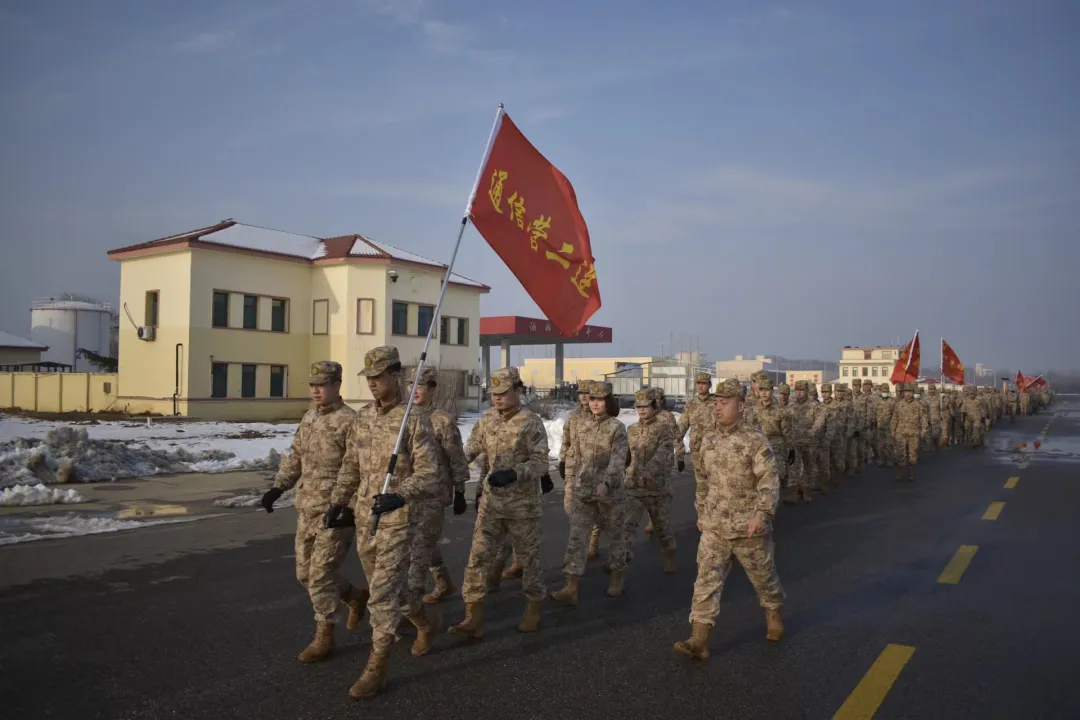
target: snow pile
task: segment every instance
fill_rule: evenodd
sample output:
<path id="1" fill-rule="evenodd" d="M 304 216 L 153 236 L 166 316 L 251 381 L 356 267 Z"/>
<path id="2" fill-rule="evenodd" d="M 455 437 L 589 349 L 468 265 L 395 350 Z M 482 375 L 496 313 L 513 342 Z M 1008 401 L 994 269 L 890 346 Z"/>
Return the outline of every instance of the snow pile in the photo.
<path id="1" fill-rule="evenodd" d="M 74 504 L 88 502 L 86 498 L 76 491 L 72 489 L 61 490 L 47 487 L 39 482 L 37 485 L 18 485 L 8 488 L 0 489 L 0 506 L 23 506 L 61 504 Z"/>
<path id="2" fill-rule="evenodd" d="M 115 532 L 150 526 L 183 522 L 191 522 L 199 518 L 179 518 L 163 520 L 140 521 L 71 515 L 63 517 L 43 517 L 19 518 L 17 523 L 5 523 L 0 526 L 0 546 L 45 539 L 54 539 Z"/>
<path id="3" fill-rule="evenodd" d="M 261 499 L 265 491 L 252 490 L 250 494 L 239 495 L 214 501 L 213 505 L 221 507 L 234 508 L 240 508 L 249 507 L 260 508 Z M 283 494 L 274 504 L 274 510 L 287 507 L 294 507 L 296 488 L 294 487 Z"/>
<path id="4" fill-rule="evenodd" d="M 91 440 L 85 427 L 62 426 L 50 427 L 43 440 L 21 438 L 0 443 L 0 487 L 29 483 L 55 484 L 60 483 L 103 481 L 163 474 L 191 472 L 219 472 L 244 469 L 275 469 L 281 460 L 279 454 L 272 448 L 261 458 L 237 458 L 234 452 L 213 448 L 194 452 L 181 447 L 170 449 L 121 441 Z"/>

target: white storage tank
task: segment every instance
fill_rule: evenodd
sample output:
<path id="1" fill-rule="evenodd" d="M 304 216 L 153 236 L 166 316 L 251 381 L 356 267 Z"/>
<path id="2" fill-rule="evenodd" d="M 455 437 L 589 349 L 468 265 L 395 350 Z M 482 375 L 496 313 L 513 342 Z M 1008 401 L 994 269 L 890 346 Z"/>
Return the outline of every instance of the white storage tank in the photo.
<path id="1" fill-rule="evenodd" d="M 84 349 L 100 355 L 114 357 L 115 342 L 113 336 L 118 324 L 118 315 L 111 305 L 88 297 L 66 294 L 62 296 L 33 300 L 31 310 L 31 339 L 49 347 L 42 355 L 42 362 L 54 362 L 73 366 L 75 372 L 96 372 L 100 371 L 86 359 L 78 356 L 78 349 Z"/>

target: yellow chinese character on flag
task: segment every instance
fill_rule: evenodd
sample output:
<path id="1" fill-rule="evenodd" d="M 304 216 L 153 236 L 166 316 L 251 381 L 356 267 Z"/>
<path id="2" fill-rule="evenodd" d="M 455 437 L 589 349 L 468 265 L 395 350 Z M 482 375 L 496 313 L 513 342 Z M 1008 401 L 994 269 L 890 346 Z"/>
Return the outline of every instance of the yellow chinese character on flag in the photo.
<path id="1" fill-rule="evenodd" d="M 501 209 L 503 189 L 503 184 L 509 174 L 505 171 L 499 170 L 495 170 L 492 175 L 488 194 L 496 211 L 502 214 L 503 210 Z"/>
<path id="2" fill-rule="evenodd" d="M 514 219 L 520 229 L 524 229 L 524 224 L 525 202 L 523 197 L 515 191 L 507 201 L 513 213 Z"/>
<path id="3" fill-rule="evenodd" d="M 590 297 L 586 289 L 592 287 L 594 279 L 596 279 L 595 264 L 583 263 L 579 265 L 575 274 L 571 279 L 572 284 L 576 287 L 579 293 L 586 298 Z M 587 268 L 585 275 L 581 277 L 583 268 Z"/>
<path id="4" fill-rule="evenodd" d="M 570 263 L 568 259 L 559 256 L 549 250 L 545 252 L 546 259 L 558 262 L 567 271 Z M 567 243 L 563 243 L 559 252 L 568 256 L 572 254 L 574 250 L 573 246 Z"/>
<path id="5" fill-rule="evenodd" d="M 530 228 L 530 246 L 533 251 L 538 251 L 538 240 L 547 240 L 548 236 L 547 231 L 550 227 L 552 219 L 541 214 L 537 220 L 532 221 Z"/>

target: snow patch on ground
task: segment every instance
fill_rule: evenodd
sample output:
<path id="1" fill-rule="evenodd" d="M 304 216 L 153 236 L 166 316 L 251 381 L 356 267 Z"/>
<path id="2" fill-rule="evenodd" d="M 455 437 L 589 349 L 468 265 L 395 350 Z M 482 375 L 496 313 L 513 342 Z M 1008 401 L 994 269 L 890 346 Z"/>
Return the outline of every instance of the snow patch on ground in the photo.
<path id="1" fill-rule="evenodd" d="M 180 518 L 164 520 L 136 521 L 97 517 L 80 516 L 72 514 L 65 517 L 42 517 L 20 518 L 0 524 L 0 546 L 46 539 L 65 538 L 130 530 L 150 526 L 194 521 L 200 518 Z"/>
<path id="2" fill-rule="evenodd" d="M 37 485 L 16 485 L 12 487 L 0 489 L 0 506 L 28 506 L 58 504 L 74 504 L 87 502 L 89 500 L 72 488 L 64 490 L 47 487 L 39 482 Z"/>

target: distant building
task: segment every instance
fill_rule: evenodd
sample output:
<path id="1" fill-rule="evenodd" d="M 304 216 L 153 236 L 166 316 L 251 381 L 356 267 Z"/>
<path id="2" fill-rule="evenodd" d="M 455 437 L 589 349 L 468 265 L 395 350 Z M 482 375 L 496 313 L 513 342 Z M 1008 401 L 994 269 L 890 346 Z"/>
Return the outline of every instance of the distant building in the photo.
<path id="1" fill-rule="evenodd" d="M 854 378 L 859 377 L 864 381 L 868 380 L 876 384 L 889 381 L 894 365 L 903 348 L 894 346 L 856 347 L 846 346 L 842 349 L 841 359 L 839 363 L 839 376 L 836 381 L 849 385 Z"/>
<path id="2" fill-rule="evenodd" d="M 652 363 L 662 361 L 662 358 L 647 357 L 613 357 L 611 358 L 564 358 L 564 383 L 575 384 L 585 380 L 604 381 L 605 376 L 612 375 L 629 366 L 645 366 L 644 376 L 648 377 L 648 368 Z M 554 358 L 526 358 L 519 368 L 522 382 L 527 385 L 546 390 L 556 387 Z"/>
<path id="3" fill-rule="evenodd" d="M 723 361 L 717 361 L 715 365 L 715 373 L 718 378 L 733 378 L 743 381 L 749 381 L 751 375 L 757 372 L 764 371 L 776 372 L 776 368 L 773 360 L 764 355 L 757 355 L 753 358 L 748 358 L 741 355 L 736 355 L 733 360 Z"/>
<path id="4" fill-rule="evenodd" d="M 48 351 L 43 353 L 41 360 L 45 362 L 58 363 L 69 366 L 76 372 L 95 372 L 99 370 L 81 351 L 88 351 L 104 357 L 117 357 L 117 336 L 119 324 L 119 313 L 109 304 L 90 297 L 69 294 L 32 300 L 31 308 L 31 338 L 37 343 L 48 347 Z"/>
<path id="5" fill-rule="evenodd" d="M 14 366 L 26 364 L 36 364 L 42 362 L 42 354 L 49 349 L 46 345 L 8 333 L 0 331 L 0 366 Z"/>
<path id="6" fill-rule="evenodd" d="M 796 382 L 801 380 L 808 381 L 820 386 L 823 383 L 829 383 L 837 381 L 835 372 L 826 372 L 820 368 L 815 370 L 792 370 L 786 371 L 784 382 L 793 389 Z"/>

